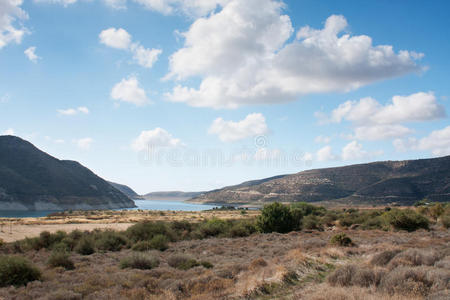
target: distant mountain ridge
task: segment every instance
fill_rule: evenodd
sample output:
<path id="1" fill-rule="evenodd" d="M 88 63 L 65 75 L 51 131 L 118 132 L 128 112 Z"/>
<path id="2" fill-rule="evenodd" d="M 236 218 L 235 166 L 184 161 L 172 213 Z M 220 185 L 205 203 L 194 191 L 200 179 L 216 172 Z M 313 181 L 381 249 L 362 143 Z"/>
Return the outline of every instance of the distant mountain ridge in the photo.
<path id="1" fill-rule="evenodd" d="M 289 175 L 282 175 L 270 178 L 245 182 L 239 185 L 232 186 L 208 192 L 191 199 L 190 201 L 204 203 L 244 204 L 261 205 L 268 202 L 278 201 L 283 202 L 296 202 L 300 201 L 315 202 L 323 201 L 353 205 L 362 204 L 387 204 L 396 203 L 404 205 L 410 205 L 419 200 L 427 198 L 431 201 L 450 201 L 450 155 L 446 157 L 404 161 L 388 161 L 331 168 L 309 170 Z"/>
<path id="2" fill-rule="evenodd" d="M 198 196 L 206 192 L 192 192 L 172 191 L 161 191 L 159 192 L 154 192 L 148 193 L 142 196 L 141 197 L 147 200 L 170 200 L 175 199 L 173 200 L 182 199 L 189 199 Z"/>
<path id="3" fill-rule="evenodd" d="M 126 185 L 108 181 L 108 183 L 112 185 L 115 188 L 127 196 L 132 199 L 139 199 L 142 197 L 136 193 L 133 189 Z"/>
<path id="4" fill-rule="evenodd" d="M 135 207 L 134 202 L 124 194 L 88 169 L 77 162 L 57 159 L 40 150 L 30 143 L 15 136 L 0 136 L 0 210 L 54 210 L 77 209 L 110 209 Z"/>

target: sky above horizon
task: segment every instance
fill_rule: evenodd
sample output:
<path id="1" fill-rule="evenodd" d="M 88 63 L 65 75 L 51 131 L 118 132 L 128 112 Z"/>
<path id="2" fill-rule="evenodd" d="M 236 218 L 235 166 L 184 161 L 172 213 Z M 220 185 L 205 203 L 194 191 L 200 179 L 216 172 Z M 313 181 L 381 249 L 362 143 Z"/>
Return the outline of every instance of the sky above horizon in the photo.
<path id="1" fill-rule="evenodd" d="M 128 185 L 141 194 L 153 191 L 176 190 L 192 191 L 209 190 L 250 180 L 311 169 L 374 161 L 427 158 L 450 155 L 450 58 L 450 1 L 365 1 L 185 0 L 0 0 L 0 134 L 16 135 L 30 141 L 42 150 L 58 158 L 78 161 L 105 179 Z"/>

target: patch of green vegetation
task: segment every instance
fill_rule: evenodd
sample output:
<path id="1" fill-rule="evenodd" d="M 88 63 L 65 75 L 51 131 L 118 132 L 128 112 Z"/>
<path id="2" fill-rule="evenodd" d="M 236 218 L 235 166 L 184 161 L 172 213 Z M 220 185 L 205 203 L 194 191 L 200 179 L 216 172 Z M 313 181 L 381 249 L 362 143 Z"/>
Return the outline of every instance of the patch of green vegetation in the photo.
<path id="1" fill-rule="evenodd" d="M 26 259 L 22 257 L 12 256 L 0 256 L 0 287 L 6 287 L 11 285 L 18 286 L 25 285 L 29 282 L 41 279 L 41 273 L 39 269 L 33 265 Z"/>
<path id="2" fill-rule="evenodd" d="M 353 242 L 350 237 L 349 237 L 344 233 L 340 233 L 335 235 L 330 239 L 330 244 L 340 246 L 346 247 L 354 245 L 353 244 Z"/>
<path id="3" fill-rule="evenodd" d="M 53 252 L 49 258 L 47 264 L 51 267 L 55 268 L 56 267 L 62 267 L 67 270 L 71 270 L 75 269 L 74 263 L 73 262 L 70 258 L 70 254 L 64 251 L 53 251 Z"/>
<path id="4" fill-rule="evenodd" d="M 94 253 L 95 253 L 95 244 L 92 238 L 85 236 L 80 239 L 78 243 L 74 249 L 76 252 L 82 255 L 90 255 Z"/>
<path id="5" fill-rule="evenodd" d="M 136 253 L 131 256 L 125 258 L 120 262 L 120 266 L 122 269 L 129 268 L 145 270 L 152 269 L 160 265 L 158 264 L 160 263 L 158 259 L 152 256 L 145 254 L 136 254 Z"/>
<path id="6" fill-rule="evenodd" d="M 94 235 L 95 242 L 97 249 L 101 250 L 102 251 L 119 251 L 126 246 L 128 242 L 126 238 L 122 233 L 111 230 L 107 230 L 105 231 L 97 231 Z"/>
<path id="7" fill-rule="evenodd" d="M 384 214 L 389 224 L 393 226 L 393 228 L 400 230 L 405 230 L 410 232 L 419 229 L 429 229 L 429 225 L 430 223 L 428 219 L 424 216 L 410 209 L 406 209 L 402 210 L 398 209 L 394 209 Z"/>
<path id="8" fill-rule="evenodd" d="M 266 233 L 274 232 L 285 233 L 292 231 L 295 227 L 296 223 L 289 207 L 280 203 L 275 202 L 271 204 L 265 205 L 262 210 L 260 215 L 257 220 L 257 226 L 260 231 Z"/>

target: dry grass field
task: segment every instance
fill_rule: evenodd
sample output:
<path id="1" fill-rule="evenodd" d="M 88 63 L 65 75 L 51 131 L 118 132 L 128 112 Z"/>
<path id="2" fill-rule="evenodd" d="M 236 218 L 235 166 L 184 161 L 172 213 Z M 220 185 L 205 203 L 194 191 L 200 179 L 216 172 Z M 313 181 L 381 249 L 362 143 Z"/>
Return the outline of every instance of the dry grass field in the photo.
<path id="1" fill-rule="evenodd" d="M 177 213 L 161 215 L 147 212 L 122 217 L 123 224 L 134 223 L 129 220 L 142 221 L 148 213 L 154 221 L 161 217 L 166 221 L 177 219 L 176 223 L 139 223 L 123 232 L 97 231 L 93 233 L 44 234 L 37 238 L 0 245 L 0 257 L 21 256 L 41 271 L 39 280 L 17 285 L 0 287 L 0 299 L 46 299 L 50 300 L 77 299 L 198 299 L 310 299 L 318 300 L 409 299 L 450 299 L 450 232 L 438 221 L 430 222 L 429 230 L 419 229 L 414 231 L 369 229 L 365 231 L 358 226 L 343 226 L 340 220 L 319 229 L 306 229 L 284 233 L 261 233 L 250 230 L 244 232 L 243 228 L 253 222 L 255 211 L 243 215 L 238 211 L 219 211 L 199 213 L 184 213 L 182 218 Z M 90 239 L 94 243 L 103 240 L 91 253 L 76 247 L 62 254 L 60 247 L 69 244 L 74 240 Z M 143 238 L 150 231 L 153 236 L 162 231 L 172 239 L 166 243 L 151 244 L 152 249 L 144 249 L 149 238 Z M 240 218 L 240 221 L 200 220 L 211 216 L 212 212 L 219 218 Z M 34 220 L 42 223 L 59 221 L 52 217 L 45 220 Z M 198 223 L 180 222 L 181 219 L 191 221 L 193 215 L 197 218 Z M 61 243 L 55 242 L 59 234 Z M 0 277 L 3 266 L 0 261 Z"/>

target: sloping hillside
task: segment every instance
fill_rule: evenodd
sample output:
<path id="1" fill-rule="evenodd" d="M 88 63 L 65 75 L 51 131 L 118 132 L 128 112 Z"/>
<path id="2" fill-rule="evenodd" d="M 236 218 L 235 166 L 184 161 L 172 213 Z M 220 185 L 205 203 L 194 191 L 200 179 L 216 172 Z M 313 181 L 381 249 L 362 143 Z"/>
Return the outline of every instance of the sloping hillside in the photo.
<path id="1" fill-rule="evenodd" d="M 108 181 L 109 185 L 110 184 L 115 188 L 127 196 L 132 199 L 137 199 L 141 198 L 133 189 L 126 185 L 120 184 L 114 182 Z"/>
<path id="2" fill-rule="evenodd" d="M 390 203 L 411 204 L 426 197 L 432 201 L 450 201 L 450 156 L 438 158 L 404 161 L 390 161 L 353 165 L 342 167 L 310 170 L 288 175 L 258 181 L 254 181 L 209 192 L 192 199 L 192 201 L 206 203 L 255 204 L 261 204 L 272 201 L 291 202 L 301 201 L 314 202 L 323 201 L 340 202 L 348 204 L 386 204 Z"/>
<path id="3" fill-rule="evenodd" d="M 73 209 L 108 209 L 134 207 L 134 202 L 107 182 L 77 162 L 57 159 L 41 151 L 30 143 L 17 137 L 11 136 L 0 136 L 0 210 L 50 210 Z"/>

